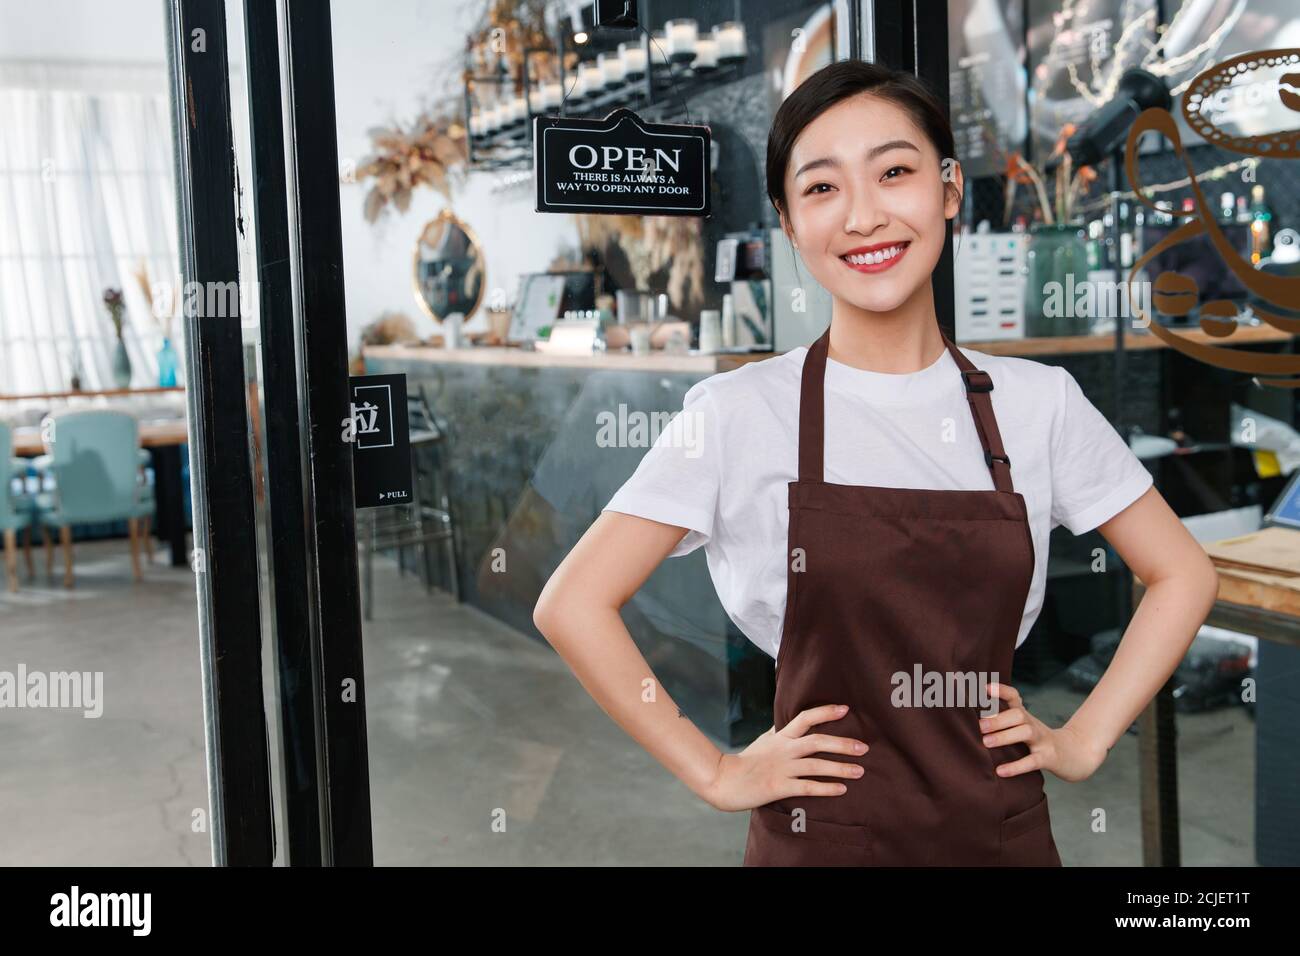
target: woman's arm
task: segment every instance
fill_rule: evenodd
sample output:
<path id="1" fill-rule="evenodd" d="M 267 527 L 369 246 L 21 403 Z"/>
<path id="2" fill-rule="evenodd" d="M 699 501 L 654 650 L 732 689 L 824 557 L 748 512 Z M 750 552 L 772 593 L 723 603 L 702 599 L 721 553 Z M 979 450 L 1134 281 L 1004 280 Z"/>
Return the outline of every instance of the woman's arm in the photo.
<path id="1" fill-rule="evenodd" d="M 655 682 L 648 691 L 645 682 L 654 675 L 622 622 L 619 611 L 689 530 L 622 513 L 603 511 L 545 584 L 534 611 L 533 621 L 573 671 L 576 677 L 606 713 L 692 790 L 702 797 L 715 775 L 722 752 L 688 719 L 684 719 L 666 690 Z"/>
<path id="2" fill-rule="evenodd" d="M 721 810 L 744 809 L 794 794 L 835 795 L 845 792 L 840 784 L 799 779 L 798 774 L 855 777 L 857 768 L 846 762 L 811 758 L 813 752 L 861 753 L 850 739 L 806 732 L 813 724 L 841 717 L 830 705 L 804 711 L 778 734 L 770 730 L 739 755 L 725 755 L 680 711 L 656 678 L 625 627 L 619 611 L 689 530 L 616 511 L 603 511 L 548 580 L 534 609 L 533 622 L 574 672 L 581 684 L 611 718 L 699 797 Z"/>
<path id="3" fill-rule="evenodd" d="M 1005 777 L 1045 768 L 1069 782 L 1088 778 L 1101 764 L 1112 746 L 1150 702 L 1181 661 L 1218 595 L 1218 574 L 1206 552 L 1192 536 L 1153 486 L 1132 504 L 1098 528 L 1146 589 L 1107 670 L 1075 714 L 1059 729 L 1050 728 L 1024 708 L 1019 692 L 1008 684 L 990 684 L 994 695 L 1010 703 L 1010 708 L 979 722 L 988 747 L 1024 741 L 1031 751 L 1025 757 L 999 765 L 998 772 Z"/>
<path id="4" fill-rule="evenodd" d="M 1154 487 L 1098 529 L 1146 588 L 1112 660 L 1096 687 L 1063 728 L 1074 732 L 1104 756 L 1176 670 L 1211 609 L 1218 594 L 1218 573 L 1208 556 Z"/>
<path id="5" fill-rule="evenodd" d="M 1068 736 L 1072 745 L 1053 748 L 1039 758 L 1033 754 L 1005 765 L 1018 772 L 1043 765 L 1065 780 L 1086 779 L 1104 760 L 1110 749 L 1149 703 L 1182 660 L 1218 596 L 1218 572 L 1209 557 L 1154 487 L 1098 529 L 1146 589 L 1106 672 L 1058 734 Z M 1009 725 L 993 717 L 991 729 Z M 1009 737 L 996 736 L 996 743 L 1004 743 Z"/>

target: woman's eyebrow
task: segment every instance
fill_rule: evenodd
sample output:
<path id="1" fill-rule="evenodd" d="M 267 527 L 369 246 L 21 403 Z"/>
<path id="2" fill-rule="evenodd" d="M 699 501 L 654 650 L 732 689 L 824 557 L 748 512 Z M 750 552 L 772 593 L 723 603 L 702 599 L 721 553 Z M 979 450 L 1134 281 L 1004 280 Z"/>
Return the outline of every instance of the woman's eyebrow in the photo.
<path id="1" fill-rule="evenodd" d="M 909 149 L 919 153 L 919 148 L 909 141 L 898 139 L 874 146 L 866 153 L 866 158 L 870 160 L 881 154 L 894 149 Z M 842 164 L 834 157 L 822 157 L 810 161 L 799 167 L 795 174 L 795 179 L 810 170 L 827 167 L 838 167 Z"/>
<path id="2" fill-rule="evenodd" d="M 920 151 L 914 144 L 909 141 L 901 139 L 897 139 L 876 146 L 869 150 L 867 154 L 867 159 L 872 159 L 881 154 L 890 150 L 900 148 L 912 150 L 919 153 Z"/>

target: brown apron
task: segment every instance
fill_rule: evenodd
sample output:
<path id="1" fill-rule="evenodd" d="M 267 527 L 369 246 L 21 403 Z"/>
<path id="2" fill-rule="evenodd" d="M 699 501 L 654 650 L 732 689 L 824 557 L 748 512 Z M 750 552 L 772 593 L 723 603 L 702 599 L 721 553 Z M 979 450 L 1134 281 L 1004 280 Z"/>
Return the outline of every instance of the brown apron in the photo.
<path id="1" fill-rule="evenodd" d="M 745 866 L 987 866 L 1062 865 L 1053 839 L 1041 770 L 1002 778 L 993 769 L 1030 753 L 1024 742 L 989 748 L 981 741 L 982 681 L 1010 682 L 1015 645 L 1035 563 L 1025 500 L 1014 490 L 991 402 L 992 379 L 942 336 L 963 375 L 972 416 L 991 471 L 994 490 L 935 490 L 834 484 L 823 481 L 824 384 L 829 328 L 807 352 L 803 366 L 799 418 L 798 480 L 789 483 L 787 604 L 776 666 L 774 725 L 780 730 L 803 709 L 836 702 L 850 706 L 845 718 L 813 726 L 810 732 L 862 739 L 871 749 L 861 756 L 823 752 L 811 757 L 858 763 L 866 770 L 861 778 L 803 777 L 847 785 L 844 795 L 787 797 L 752 809 L 744 858 Z M 937 692 L 924 679 L 934 673 L 942 682 Z M 964 697 L 943 692 L 960 684 Z"/>

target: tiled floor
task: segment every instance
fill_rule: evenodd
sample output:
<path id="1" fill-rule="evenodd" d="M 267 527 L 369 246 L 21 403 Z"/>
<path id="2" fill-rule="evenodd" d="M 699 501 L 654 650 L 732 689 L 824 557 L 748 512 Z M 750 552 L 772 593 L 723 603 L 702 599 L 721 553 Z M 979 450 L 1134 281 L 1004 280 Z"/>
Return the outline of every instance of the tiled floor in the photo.
<path id="1" fill-rule="evenodd" d="M 376 611 L 365 632 L 368 734 L 375 860 L 380 864 L 739 865 L 743 851 L 748 814 L 717 812 L 696 798 L 606 717 L 551 649 L 441 595 L 428 596 L 417 579 L 383 559 L 376 562 Z M 98 542 L 78 548 L 78 587 L 70 592 L 39 574 L 15 596 L 0 592 L 0 669 L 103 671 L 104 711 L 99 719 L 56 710 L 0 710 L 0 820 L 0 864 L 120 864 L 209 865 L 209 837 L 192 826 L 196 811 L 207 810 L 207 790 L 194 580 L 189 570 L 166 567 L 162 548 L 141 585 L 131 583 L 124 542 Z M 1179 718 L 1184 862 L 1250 866 L 1253 856 L 1254 727 L 1240 710 Z M 1065 865 L 1139 865 L 1137 736 L 1129 734 L 1092 779 L 1074 786 L 1047 775 L 1055 838 Z M 1079 695 L 1050 686 L 1027 694 L 1032 712 L 1056 726 L 1078 705 Z M 505 832 L 492 825 L 504 813 Z"/>

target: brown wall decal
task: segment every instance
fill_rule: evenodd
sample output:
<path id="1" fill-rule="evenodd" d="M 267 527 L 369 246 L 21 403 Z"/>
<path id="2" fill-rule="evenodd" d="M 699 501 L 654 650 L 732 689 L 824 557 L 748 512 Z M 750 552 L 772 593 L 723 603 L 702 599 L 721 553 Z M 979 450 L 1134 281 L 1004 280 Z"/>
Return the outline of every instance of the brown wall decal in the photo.
<path id="1" fill-rule="evenodd" d="M 1277 275 L 1256 269 L 1225 237 L 1211 204 L 1206 201 L 1190 159 L 1185 153 L 1173 115 L 1167 110 L 1152 107 L 1139 115 L 1127 137 L 1124 166 L 1131 188 L 1140 202 L 1157 212 L 1154 202 L 1144 194 L 1136 163 L 1136 148 L 1143 132 L 1154 131 L 1168 139 L 1187 170 L 1197 214 L 1146 251 L 1133 265 L 1127 281 L 1131 286 L 1139 272 L 1161 252 L 1202 235 L 1208 236 L 1218 255 L 1246 289 L 1265 302 L 1289 311 L 1300 312 L 1300 278 Z M 1282 105 L 1300 114 L 1300 49 L 1277 49 L 1244 54 L 1208 68 L 1194 79 L 1183 97 L 1182 114 L 1193 130 L 1208 142 L 1237 153 L 1281 160 L 1300 160 L 1300 118 L 1295 129 L 1252 137 L 1233 136 L 1214 125 L 1200 108 L 1205 99 L 1232 83 L 1236 77 L 1265 68 L 1291 67 L 1279 80 L 1277 94 Z M 1221 368 L 1253 374 L 1261 386 L 1300 388 L 1300 355 L 1263 355 L 1193 342 L 1140 312 L 1142 324 L 1169 346 L 1194 359 Z M 1166 270 L 1153 281 L 1153 304 L 1162 315 L 1186 316 L 1200 297 L 1195 279 Z M 1212 337 L 1227 339 L 1237 329 L 1238 305 L 1226 299 L 1201 303 L 1201 329 Z M 1300 319 L 1290 319 L 1255 305 L 1251 310 L 1269 325 L 1293 335 L 1300 332 Z"/>

